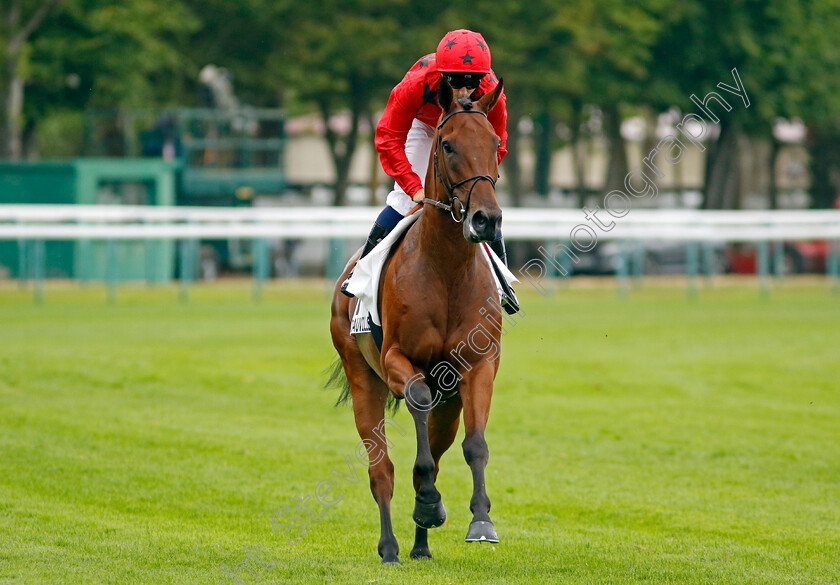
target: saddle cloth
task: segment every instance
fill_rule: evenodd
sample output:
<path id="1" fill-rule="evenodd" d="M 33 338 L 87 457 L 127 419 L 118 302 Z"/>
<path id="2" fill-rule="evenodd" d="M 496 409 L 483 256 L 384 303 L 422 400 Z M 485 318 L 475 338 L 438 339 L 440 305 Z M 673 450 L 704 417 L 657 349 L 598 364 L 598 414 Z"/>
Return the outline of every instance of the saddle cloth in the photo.
<path id="1" fill-rule="evenodd" d="M 371 332 L 370 323 L 377 327 L 382 327 L 378 308 L 378 294 L 382 268 L 391 251 L 392 247 L 421 215 L 421 210 L 404 218 L 368 255 L 357 262 L 347 288 L 358 300 L 351 324 L 350 334 Z M 490 265 L 500 302 L 501 300 L 501 284 L 496 272 L 501 273 L 509 285 L 519 281 L 487 244 L 483 243 L 479 246 L 484 252 L 483 256 Z M 498 270 L 492 270 L 494 264 Z"/>

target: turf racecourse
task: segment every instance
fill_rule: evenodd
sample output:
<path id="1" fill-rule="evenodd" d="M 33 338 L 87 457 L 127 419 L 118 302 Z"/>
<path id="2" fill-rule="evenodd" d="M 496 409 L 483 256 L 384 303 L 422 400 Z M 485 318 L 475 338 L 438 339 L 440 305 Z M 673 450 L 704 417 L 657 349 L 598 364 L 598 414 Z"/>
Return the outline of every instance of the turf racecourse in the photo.
<path id="1" fill-rule="evenodd" d="M 394 418 L 410 435 L 392 435 L 397 481 L 393 512 L 403 567 L 381 567 L 377 555 L 378 517 L 362 466 L 358 485 L 337 479 L 344 494 L 335 507 L 312 506 L 322 516 L 293 547 L 270 524 L 275 511 L 309 495 L 334 469 L 345 474 L 358 440 L 349 408 L 333 408 L 334 392 L 321 391 L 322 371 L 334 357 L 327 331 L 328 300 L 323 282 L 268 286 L 261 304 L 252 303 L 245 282 L 195 287 L 187 304 L 177 303 L 177 288 L 121 287 L 116 304 L 106 305 L 104 289 L 48 285 L 45 304 L 34 305 L 28 292 L 6 285 L 0 298 L 0 583 L 233 584 L 222 569 L 248 560 L 244 546 L 261 546 L 260 556 L 277 564 L 261 572 L 262 583 L 654 583 L 837 584 L 840 572 L 840 295 L 831 295 L 825 282 L 786 281 L 763 300 L 752 282 L 703 288 L 694 302 L 687 299 L 684 286 L 648 285 L 619 300 L 613 284 L 575 284 L 545 297 L 522 292 L 527 315 L 506 336 L 487 438 L 491 454 L 487 479 L 500 545 L 465 545 L 471 481 L 458 444 L 443 459 L 439 484 L 449 515 L 448 523 L 430 534 L 433 562 L 408 560 L 413 537 L 411 470 L 414 450 L 410 418 L 403 407 Z M 247 571 L 239 572 L 242 583 L 258 582 Z"/>

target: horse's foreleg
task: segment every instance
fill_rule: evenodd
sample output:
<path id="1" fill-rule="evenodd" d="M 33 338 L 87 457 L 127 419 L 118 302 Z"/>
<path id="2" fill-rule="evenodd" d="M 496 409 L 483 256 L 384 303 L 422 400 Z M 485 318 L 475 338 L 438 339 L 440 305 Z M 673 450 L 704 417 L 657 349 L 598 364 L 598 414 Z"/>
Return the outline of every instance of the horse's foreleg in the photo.
<path id="1" fill-rule="evenodd" d="M 428 426 L 429 412 L 432 406 L 432 393 L 427 384 L 423 381 L 424 377 L 397 348 L 390 348 L 387 353 L 384 362 L 389 387 L 394 394 L 405 398 L 407 408 L 415 423 L 417 447 L 417 451 L 414 468 L 414 481 L 416 493 L 415 508 L 412 516 L 416 524 L 423 528 L 434 528 L 442 525 L 447 517 L 440 494 L 434 484 L 434 474 L 435 464 L 430 448 Z"/>
<path id="2" fill-rule="evenodd" d="M 484 436 L 484 432 L 489 414 L 495 369 L 491 363 L 481 362 L 461 384 L 461 394 L 464 410 L 465 438 L 462 444 L 464 455 L 473 475 L 473 493 L 470 503 L 470 510 L 474 514 L 466 538 L 467 542 L 483 541 L 498 542 L 498 537 L 489 515 L 491 504 L 486 492 L 485 481 L 485 470 L 489 457 L 489 450 Z"/>
<path id="3" fill-rule="evenodd" d="M 456 436 L 460 421 L 461 403 L 460 396 L 456 395 L 448 401 L 434 408 L 429 417 L 429 428 L 430 450 L 435 463 L 434 476 L 435 483 L 439 472 L 439 463 L 443 454 L 452 444 Z M 432 559 L 428 544 L 428 529 L 417 526 L 414 545 L 410 554 L 411 559 Z"/>
<path id="4" fill-rule="evenodd" d="M 380 538 L 378 544 L 378 552 L 384 564 L 399 564 L 399 547 L 393 531 L 390 506 L 394 487 L 394 467 L 388 455 L 388 446 L 385 434 L 384 413 L 388 391 L 386 386 L 372 370 L 368 369 L 350 377 L 353 407 L 357 430 L 367 452 L 371 492 L 378 506 L 380 515 Z"/>

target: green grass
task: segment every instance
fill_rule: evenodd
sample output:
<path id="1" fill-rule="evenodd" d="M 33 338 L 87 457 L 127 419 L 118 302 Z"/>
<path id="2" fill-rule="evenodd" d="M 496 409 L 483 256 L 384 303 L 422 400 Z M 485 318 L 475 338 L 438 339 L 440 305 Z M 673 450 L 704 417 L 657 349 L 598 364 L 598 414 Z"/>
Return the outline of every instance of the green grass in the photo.
<path id="1" fill-rule="evenodd" d="M 358 441 L 349 408 L 332 408 L 336 393 L 321 391 L 322 371 L 334 357 L 327 330 L 329 307 L 324 285 L 302 283 L 268 288 L 261 304 L 251 303 L 248 285 L 235 283 L 194 289 L 189 304 L 178 304 L 176 289 L 123 288 L 115 305 L 106 305 L 104 290 L 48 287 L 44 305 L 34 306 L 29 293 L 6 286 L 0 295 L 0 583 L 229 583 L 219 565 L 246 561 L 245 545 L 262 545 L 264 558 L 277 558 L 277 566 L 264 572 L 263 583 L 636 583 L 828 584 L 840 581 L 840 301 L 824 285 L 789 282 L 761 300 L 752 284 L 703 289 L 696 301 L 688 301 L 683 287 L 646 287 L 619 301 L 612 286 L 574 286 L 546 297 L 522 292 L 527 315 L 506 336 L 487 437 L 491 453 L 487 483 L 501 544 L 465 545 L 471 481 L 458 444 L 443 458 L 439 486 L 449 513 L 448 524 L 429 533 L 433 562 L 410 562 L 413 438 L 393 436 L 397 480 L 393 511 L 403 567 L 381 567 L 377 556 L 378 516 L 363 474 L 357 486 L 343 482 L 344 498 L 293 547 L 270 526 L 273 514 L 345 466 Z M 409 432 L 411 421 L 404 408 L 394 417 Z"/>

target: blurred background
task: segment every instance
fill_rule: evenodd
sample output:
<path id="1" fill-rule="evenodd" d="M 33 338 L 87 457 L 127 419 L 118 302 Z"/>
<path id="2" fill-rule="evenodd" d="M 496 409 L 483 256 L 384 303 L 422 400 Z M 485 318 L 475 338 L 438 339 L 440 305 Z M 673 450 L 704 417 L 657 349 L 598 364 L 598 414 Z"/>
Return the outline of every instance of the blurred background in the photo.
<path id="1" fill-rule="evenodd" d="M 463 27 L 482 32 L 492 49 L 494 71 L 506 81 L 510 154 L 502 164 L 498 196 L 504 207 L 577 208 L 602 204 L 604 194 L 624 187 L 624 177 L 689 112 L 698 111 L 689 96 L 704 96 L 721 82 L 733 85 L 732 68 L 737 68 L 751 104 L 748 109 L 732 94 L 734 108 L 708 129 L 705 153 L 693 148 L 679 165 L 658 165 L 664 172 L 657 199 L 634 201 L 634 205 L 676 209 L 826 209 L 840 207 L 840 5 L 836 0 L 633 0 L 587 0 L 478 3 L 469 2 L 201 0 L 5 0 L 0 7 L 0 93 L 0 203 L 63 203 L 245 207 L 382 205 L 393 182 L 382 171 L 372 146 L 372 132 L 391 89 L 418 58 L 433 51 L 444 32 Z M 289 238 L 269 242 L 270 276 L 321 274 L 330 262 L 330 243 Z M 205 279 L 254 269 L 255 257 L 249 240 L 201 240 L 192 272 Z M 830 246 L 824 241 L 780 243 L 784 272 L 825 271 Z M 714 250 L 721 271 L 756 272 L 755 247 L 732 242 Z M 650 244 L 642 260 L 647 272 L 685 271 L 686 251 Z M 30 262 L 14 242 L 0 242 L 0 277 L 21 276 Z M 46 276 L 73 277 L 79 271 L 56 258 L 63 252 L 48 243 Z M 599 257 L 574 268 L 577 272 L 612 273 L 617 263 Z M 540 242 L 513 242 L 513 261 L 524 262 Z M 352 248 L 348 244 L 337 253 L 346 258 Z"/>

